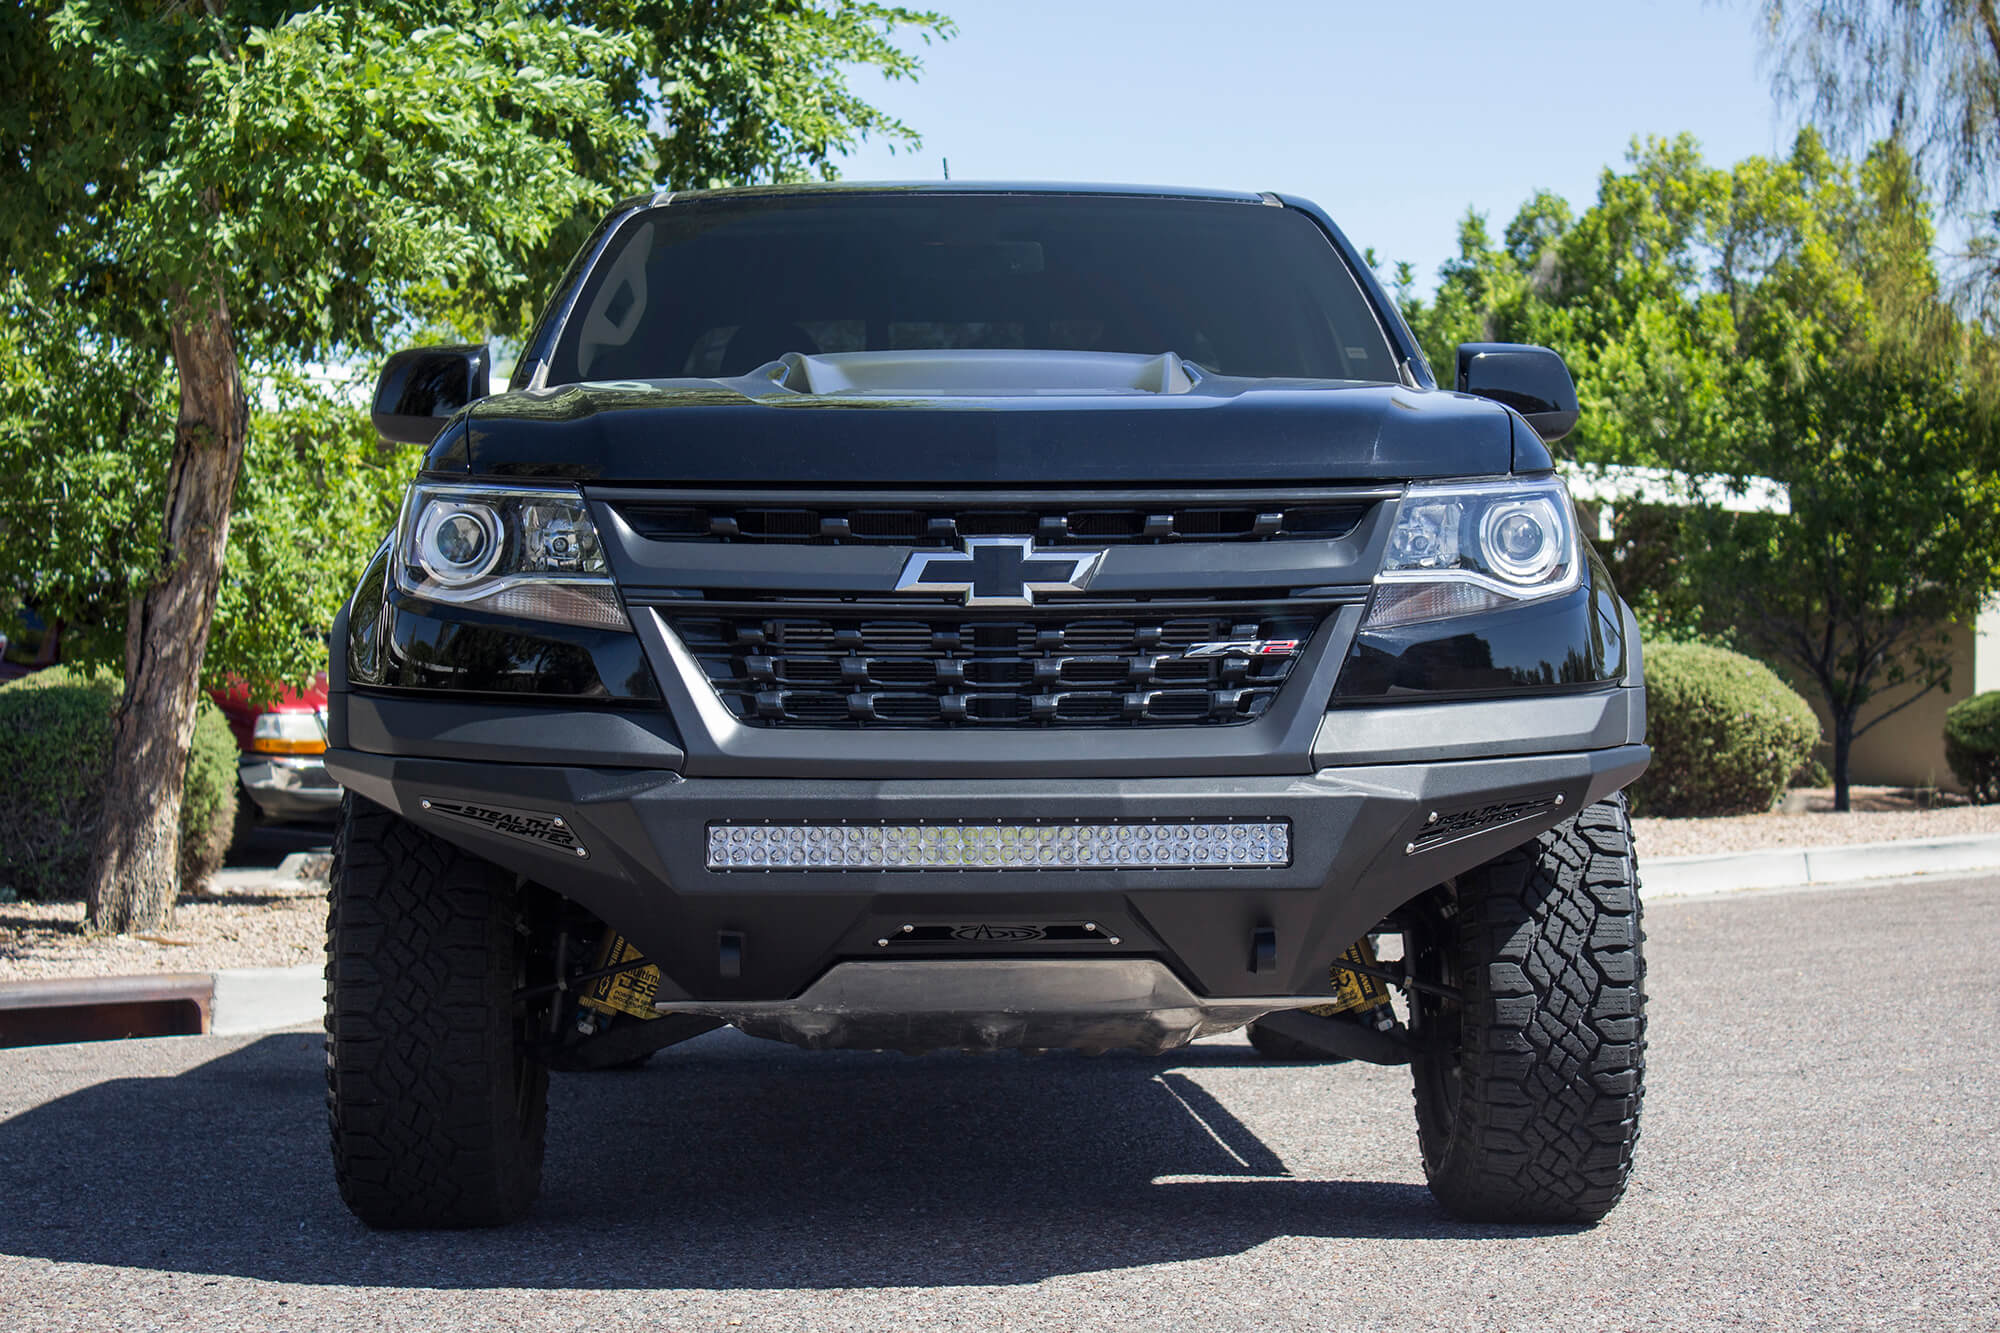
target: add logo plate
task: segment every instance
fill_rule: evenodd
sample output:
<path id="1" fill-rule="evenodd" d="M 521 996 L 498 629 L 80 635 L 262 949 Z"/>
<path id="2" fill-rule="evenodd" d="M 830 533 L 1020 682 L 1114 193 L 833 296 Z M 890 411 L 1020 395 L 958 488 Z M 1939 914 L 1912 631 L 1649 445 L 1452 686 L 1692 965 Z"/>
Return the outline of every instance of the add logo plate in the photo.
<path id="1" fill-rule="evenodd" d="M 951 928 L 951 939 L 969 942 L 1007 943 L 1039 940 L 1047 937 L 1047 932 L 1043 927 L 1021 924 L 991 924 L 981 923 L 956 926 Z"/>
<path id="2" fill-rule="evenodd" d="M 586 859 L 589 854 L 580 839 L 561 817 L 552 814 L 436 798 L 423 798 L 420 803 L 424 812 L 480 826 L 493 833 L 532 842 Z"/>

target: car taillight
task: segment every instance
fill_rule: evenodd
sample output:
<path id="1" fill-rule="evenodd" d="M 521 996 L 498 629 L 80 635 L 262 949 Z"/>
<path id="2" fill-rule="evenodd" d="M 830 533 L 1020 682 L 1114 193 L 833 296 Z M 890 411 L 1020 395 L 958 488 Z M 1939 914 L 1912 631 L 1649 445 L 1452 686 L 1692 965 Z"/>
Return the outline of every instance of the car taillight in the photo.
<path id="1" fill-rule="evenodd" d="M 322 754 L 327 748 L 323 725 L 315 714 L 310 712 L 268 712 L 257 716 L 253 728 L 251 748 L 259 752 L 285 754 Z"/>

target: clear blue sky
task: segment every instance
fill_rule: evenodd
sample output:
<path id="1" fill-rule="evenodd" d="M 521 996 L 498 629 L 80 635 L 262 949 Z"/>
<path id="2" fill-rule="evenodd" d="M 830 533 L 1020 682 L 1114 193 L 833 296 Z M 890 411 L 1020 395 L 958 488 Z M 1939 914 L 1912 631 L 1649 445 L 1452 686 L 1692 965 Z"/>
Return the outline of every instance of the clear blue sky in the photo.
<path id="1" fill-rule="evenodd" d="M 1796 122 L 1771 99 L 1749 0 L 1527 0 L 1511 3 L 1271 0 L 929 0 L 958 21 L 959 36 L 926 52 L 926 74 L 915 84 L 859 75 L 855 87 L 922 133 L 924 146 L 912 156 L 870 142 L 841 164 L 848 179 L 938 179 L 945 158 L 955 179 L 1102 180 L 1277 190 L 1303 194 L 1325 205 L 1351 237 L 1385 262 L 1412 261 L 1427 292 L 1440 263 L 1455 253 L 1457 222 L 1469 206 L 1490 214 L 1497 232 L 1536 188 L 1555 189 L 1580 210 L 1593 198 L 1602 168 L 1621 163 L 1633 135 L 1693 132 L 1716 163 L 1787 149 Z"/>

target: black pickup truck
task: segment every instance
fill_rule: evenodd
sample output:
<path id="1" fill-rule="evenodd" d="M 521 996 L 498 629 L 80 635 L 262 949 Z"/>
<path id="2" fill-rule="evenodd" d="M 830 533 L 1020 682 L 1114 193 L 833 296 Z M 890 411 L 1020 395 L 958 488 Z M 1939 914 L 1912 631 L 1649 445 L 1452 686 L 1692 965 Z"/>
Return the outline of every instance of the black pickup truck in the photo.
<path id="1" fill-rule="evenodd" d="M 539 1189 L 548 1071 L 619 1066 L 722 1024 L 812 1048 L 1162 1050 L 1244 1026 L 1265 1055 L 1411 1064 L 1428 1182 L 1452 1215 L 1509 1222 L 1595 1222 L 1622 1195 L 1637 1137 L 1644 1049 L 1640 907 L 1623 789 L 1645 768 L 1644 694 L 1635 624 L 1585 540 L 1548 448 L 1578 417 L 1569 372 L 1546 348 L 1467 344 L 1445 388 L 1357 251 L 1315 205 L 1286 195 L 947 183 L 665 193 L 620 204 L 586 244 L 526 342 L 506 392 L 489 395 L 485 347 L 418 348 L 388 361 L 374 407 L 384 437 L 429 445 L 399 519 L 335 626 L 327 766 L 348 791 L 336 844 L 328 952 L 328 1098 L 338 1181 L 349 1207 L 373 1226 L 483 1226 L 520 1215 Z"/>

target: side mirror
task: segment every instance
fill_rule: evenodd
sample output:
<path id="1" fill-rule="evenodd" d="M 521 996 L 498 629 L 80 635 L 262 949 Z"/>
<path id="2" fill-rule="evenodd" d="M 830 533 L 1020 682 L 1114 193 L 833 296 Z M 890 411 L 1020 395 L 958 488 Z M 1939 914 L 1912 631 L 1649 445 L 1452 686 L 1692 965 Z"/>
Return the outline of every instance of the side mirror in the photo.
<path id="1" fill-rule="evenodd" d="M 1559 440 L 1574 428 L 1580 415 L 1580 406 L 1572 378 L 1561 356 L 1546 347 L 1500 343 L 1465 343 L 1457 346 L 1456 390 L 1495 401 L 1520 413 L 1545 443 Z"/>
<path id="2" fill-rule="evenodd" d="M 399 352 L 388 359 L 379 378 L 372 409 L 372 420 L 379 434 L 386 440 L 420 444 L 431 444 L 450 415 L 488 394 L 491 363 L 489 348 L 483 344 L 416 348 Z"/>

